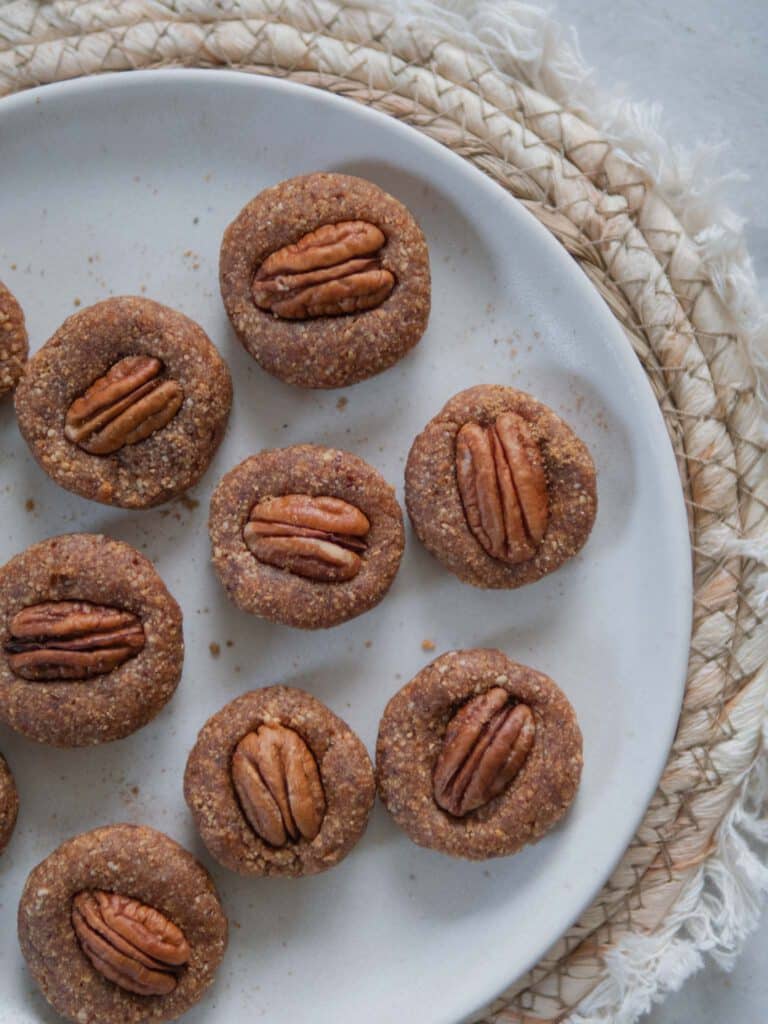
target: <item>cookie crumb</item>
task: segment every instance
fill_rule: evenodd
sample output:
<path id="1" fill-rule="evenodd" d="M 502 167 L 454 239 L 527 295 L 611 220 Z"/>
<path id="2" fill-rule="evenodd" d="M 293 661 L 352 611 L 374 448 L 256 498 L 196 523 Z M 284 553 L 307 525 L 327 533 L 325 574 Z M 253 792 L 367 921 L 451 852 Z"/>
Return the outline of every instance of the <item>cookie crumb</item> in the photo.
<path id="1" fill-rule="evenodd" d="M 199 500 L 190 497 L 186 495 L 182 495 L 179 500 L 180 502 L 187 510 L 192 511 L 198 508 L 200 503 Z"/>
<path id="2" fill-rule="evenodd" d="M 364 647 L 368 649 L 370 649 L 373 645 L 373 641 L 371 640 L 366 640 L 364 643 Z"/>
<path id="3" fill-rule="evenodd" d="M 25 503 L 25 507 L 28 512 L 34 511 L 36 504 L 34 498 L 28 498 Z"/>
<path id="4" fill-rule="evenodd" d="M 209 649 L 211 656 L 215 658 L 219 656 L 221 649 L 219 644 L 215 642 L 211 642 L 209 645 Z"/>
<path id="5" fill-rule="evenodd" d="M 345 409 L 348 404 L 348 399 L 342 395 L 337 401 L 336 406 L 337 410 L 341 411 L 341 410 Z"/>
<path id="6" fill-rule="evenodd" d="M 78 308 L 81 304 L 81 300 L 79 297 L 75 297 L 73 301 L 73 305 Z"/>
<path id="7" fill-rule="evenodd" d="M 435 651 L 436 647 L 435 643 L 429 639 L 424 639 L 421 644 L 422 651 L 428 652 Z"/>

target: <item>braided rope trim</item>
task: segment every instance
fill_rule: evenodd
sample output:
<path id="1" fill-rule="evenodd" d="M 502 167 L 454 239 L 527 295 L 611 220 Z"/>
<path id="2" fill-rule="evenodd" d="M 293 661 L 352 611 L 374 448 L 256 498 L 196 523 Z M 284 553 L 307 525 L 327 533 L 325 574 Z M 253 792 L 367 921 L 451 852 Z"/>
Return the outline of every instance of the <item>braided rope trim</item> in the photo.
<path id="1" fill-rule="evenodd" d="M 698 249 L 646 177 L 591 126 L 530 85 L 525 70 L 511 58 L 503 69 L 480 49 L 456 46 L 418 20 L 402 20 L 371 6 L 346 7 L 331 0 L 220 0 L 147 0 L 40 3 L 18 0 L 0 7 L 0 96 L 31 86 L 102 71 L 171 65 L 225 67 L 289 78 L 371 105 L 416 127 L 468 159 L 523 202 L 570 252 L 610 307 L 641 360 L 662 409 L 677 455 L 688 503 L 694 565 L 694 620 L 686 693 L 677 736 L 659 788 L 628 851 L 595 903 L 538 964 L 480 1016 L 486 1020 L 524 1023 L 561 1020 L 606 978 L 606 955 L 628 936 L 653 933 L 713 850 L 717 829 L 734 802 L 758 751 L 768 677 L 765 670 L 768 638 L 759 628 L 762 579 L 757 563 L 738 554 L 749 541 L 759 542 L 768 520 L 768 459 L 759 432 L 760 405 L 754 375 L 732 319 L 703 264 Z"/>

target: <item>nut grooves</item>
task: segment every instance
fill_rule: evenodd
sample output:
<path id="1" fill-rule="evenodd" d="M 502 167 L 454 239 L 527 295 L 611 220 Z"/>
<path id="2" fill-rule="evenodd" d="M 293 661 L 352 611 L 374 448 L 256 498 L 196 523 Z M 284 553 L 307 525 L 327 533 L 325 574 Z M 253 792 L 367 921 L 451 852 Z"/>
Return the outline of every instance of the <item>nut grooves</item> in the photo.
<path id="1" fill-rule="evenodd" d="M 450 720 L 435 767 L 433 779 L 435 800 L 440 807 L 457 817 L 462 817 L 498 796 L 516 777 L 526 761 L 535 740 L 535 724 L 532 710 L 526 704 L 513 704 L 507 691 L 500 687 L 494 687 L 470 700 Z"/>
<path id="2" fill-rule="evenodd" d="M 383 268 L 377 255 L 386 243 L 386 235 L 375 225 L 360 219 L 324 225 L 304 235 L 296 242 L 274 252 L 264 260 L 253 281 L 252 292 L 254 301 L 258 307 L 286 319 L 303 319 L 324 316 L 335 316 L 364 311 L 380 305 L 390 294 L 395 284 L 395 278 L 391 271 Z"/>
<path id="3" fill-rule="evenodd" d="M 190 948 L 181 930 L 156 909 L 118 894 L 95 890 L 79 892 L 73 899 L 72 924 L 84 953 L 98 972 L 125 990 L 144 996 L 167 995 L 176 988 L 177 974 L 190 958 Z"/>
<path id="4" fill-rule="evenodd" d="M 546 531 L 549 517 L 546 475 L 538 445 L 527 422 L 516 413 L 508 412 L 498 417 L 491 426 L 485 427 L 476 422 L 466 423 L 458 433 L 456 443 L 456 474 L 461 499 L 468 525 L 477 540 L 490 556 L 512 565 L 533 559 Z"/>
<path id="5" fill-rule="evenodd" d="M 91 454 L 100 455 L 112 454 L 125 446 L 137 443 L 168 424 L 183 403 L 183 392 L 177 380 L 159 379 L 164 366 L 160 360 L 146 355 L 127 356 L 114 364 L 106 374 L 95 381 L 68 409 L 65 420 L 65 437 Z"/>
<path id="6" fill-rule="evenodd" d="M 232 760 L 232 778 L 244 815 L 254 832 L 273 847 L 279 848 L 302 839 L 312 841 L 319 832 L 325 815 L 326 803 L 317 763 L 305 741 L 292 729 L 279 725 L 261 725 L 257 730 L 244 736 L 237 745 Z"/>
<path id="7" fill-rule="evenodd" d="M 31 681 L 76 681 L 111 672 L 143 649 L 145 642 L 144 628 L 137 616 L 129 612 L 84 601 L 65 601 L 33 604 L 14 615 L 10 623 L 10 639 L 3 645 L 9 666 L 16 675 Z"/>
<path id="8" fill-rule="evenodd" d="M 365 538 L 371 528 L 367 517 L 356 507 L 340 499 L 331 497 L 292 494 L 266 499 L 254 506 L 243 532 L 245 543 L 259 561 L 312 580 L 324 582 L 341 582 L 355 578 L 361 566 L 361 555 L 366 549 Z"/>

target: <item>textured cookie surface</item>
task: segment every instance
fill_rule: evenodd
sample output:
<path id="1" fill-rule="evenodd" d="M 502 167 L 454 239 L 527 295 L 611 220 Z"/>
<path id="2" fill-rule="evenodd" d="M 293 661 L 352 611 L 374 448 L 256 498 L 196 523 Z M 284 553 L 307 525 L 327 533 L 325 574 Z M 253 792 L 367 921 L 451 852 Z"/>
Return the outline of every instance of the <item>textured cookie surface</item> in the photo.
<path id="1" fill-rule="evenodd" d="M 78 1024 L 135 1024 L 174 1020 L 196 1003 L 212 982 L 227 945 L 227 923 L 215 887 L 207 871 L 188 852 L 164 834 L 144 826 L 121 824 L 95 829 L 64 842 L 29 874 L 18 909 L 18 932 L 22 953 L 44 996 L 63 1017 Z M 84 953 L 72 925 L 72 901 L 79 892 L 94 890 L 118 893 L 159 911 L 182 931 L 190 949 L 189 962 L 180 970 L 175 990 L 161 997 L 133 994 L 103 976 Z"/>
<path id="2" fill-rule="evenodd" d="M 531 395 L 506 386 L 480 385 L 461 392 L 454 396 L 415 439 L 406 464 L 406 505 L 416 533 L 429 551 L 459 578 L 480 588 L 515 588 L 535 581 L 560 567 L 583 547 L 593 526 L 597 508 L 596 472 L 587 447 L 558 415 Z M 456 437 L 463 426 L 471 421 L 486 427 L 507 411 L 515 413 L 527 422 L 541 453 L 548 485 L 549 523 L 534 558 L 511 566 L 489 555 L 470 530 L 458 486 L 456 468 Z"/>
<path id="3" fill-rule="evenodd" d="M 245 460 L 222 478 L 211 499 L 209 529 L 214 567 L 229 597 L 243 610 L 277 622 L 308 629 L 331 627 L 370 610 L 383 598 L 395 578 L 405 546 L 401 511 L 393 489 L 373 467 L 351 453 L 315 445 L 301 445 L 264 451 Z M 370 523 L 359 571 L 352 579 L 339 582 L 313 580 L 259 561 L 247 546 L 243 531 L 252 509 L 261 499 L 288 494 L 322 496 L 340 499 L 360 510 Z"/>
<path id="4" fill-rule="evenodd" d="M 229 372 L 219 353 L 201 327 L 182 314 L 149 299 L 129 296 L 109 299 L 71 315 L 30 361 L 24 377 L 14 396 L 20 430 L 41 467 L 61 486 L 91 500 L 128 508 L 145 508 L 159 504 L 191 488 L 205 471 L 224 434 L 230 410 L 232 390 Z M 137 443 L 129 443 L 108 454 L 93 454 L 68 438 L 65 432 L 69 409 L 97 381 L 103 378 L 120 359 L 139 356 L 152 357 L 162 363 L 162 378 L 178 383 L 184 398 L 171 420 Z"/>
<path id="5" fill-rule="evenodd" d="M 14 389 L 23 372 L 28 352 L 28 341 L 23 312 L 17 300 L 4 284 L 0 281 L 0 396 Z"/>
<path id="6" fill-rule="evenodd" d="M 19 799 L 17 789 L 13 775 L 4 757 L 0 753 L 0 852 L 1 854 L 9 842 L 16 824 L 19 807 Z"/>
<path id="7" fill-rule="evenodd" d="M 236 333 L 247 350 L 265 370 L 290 383 L 313 389 L 350 385 L 385 370 L 403 356 L 419 341 L 426 327 L 430 309 L 430 274 L 427 247 L 422 233 L 409 211 L 396 199 L 364 179 L 341 174 L 317 173 L 291 179 L 265 190 L 247 204 L 225 231 L 220 254 L 220 286 L 225 307 Z M 359 220 L 375 224 L 384 234 L 387 242 L 379 254 L 381 265 L 397 279 L 391 294 L 375 308 L 340 316 L 320 316 L 304 319 L 284 319 L 256 306 L 252 291 L 253 278 L 266 257 L 324 225 Z"/>
<path id="8" fill-rule="evenodd" d="M 511 854 L 542 837 L 565 813 L 575 796 L 582 770 L 582 739 L 574 710 L 564 694 L 548 676 L 512 661 L 496 649 L 476 649 L 446 653 L 421 671 L 389 701 L 380 724 L 376 755 L 378 791 L 389 812 L 415 843 L 458 857 L 477 860 Z M 497 686 L 507 691 L 512 700 L 527 705 L 533 714 L 535 733 L 534 743 L 519 773 L 503 792 L 463 817 L 456 817 L 442 809 L 435 800 L 433 780 L 435 767 L 451 719 L 470 699 Z"/>
<path id="9" fill-rule="evenodd" d="M 202 838 L 212 855 L 223 865 L 241 874 L 294 876 L 319 873 L 339 863 L 359 840 L 365 829 L 375 796 L 373 768 L 364 746 L 346 723 L 310 694 L 292 687 L 275 686 L 249 692 L 226 705 L 205 724 L 188 759 L 184 782 L 185 797 Z M 261 839 L 250 826 L 241 807 L 232 778 L 232 757 L 241 738 L 265 724 L 278 724 L 295 731 L 305 741 L 316 761 L 325 796 L 325 811 L 319 833 L 310 841 L 303 838 L 276 849 Z"/>
<path id="10" fill-rule="evenodd" d="M 151 720 L 172 696 L 181 675 L 183 659 L 182 617 L 180 609 L 149 560 L 127 544 L 96 534 L 72 534 L 51 538 L 27 548 L 0 569 L 0 719 L 29 738 L 58 746 L 82 746 L 123 738 Z M 44 603 L 82 601 L 130 612 L 139 619 L 144 635 L 143 649 L 110 672 L 79 681 L 31 681 L 15 673 L 8 661 L 12 619 L 23 609 Z"/>

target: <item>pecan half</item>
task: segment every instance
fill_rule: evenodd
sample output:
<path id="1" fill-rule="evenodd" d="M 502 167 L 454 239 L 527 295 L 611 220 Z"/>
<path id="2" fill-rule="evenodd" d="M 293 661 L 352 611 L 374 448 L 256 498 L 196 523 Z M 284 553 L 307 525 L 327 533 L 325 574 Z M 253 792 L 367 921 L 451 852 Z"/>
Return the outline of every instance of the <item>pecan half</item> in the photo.
<path id="1" fill-rule="evenodd" d="M 292 494 L 265 499 L 254 506 L 243 532 L 245 543 L 259 561 L 316 581 L 337 582 L 351 579 L 360 571 L 361 557 L 366 548 L 365 538 L 371 528 L 367 517 L 356 507 L 340 499 L 331 497 Z"/>
<path id="2" fill-rule="evenodd" d="M 532 748 L 535 736 L 535 721 L 531 710 L 526 704 L 512 704 L 509 692 L 500 687 L 494 687 L 472 699 L 457 711 L 449 722 L 433 774 L 434 797 L 439 806 L 453 815 L 461 817 L 483 805 L 502 792 L 518 774 Z"/>
<path id="3" fill-rule="evenodd" d="M 534 556 L 546 532 L 549 515 L 546 475 L 539 447 L 527 422 L 517 414 L 511 412 L 500 415 L 492 426 L 484 427 L 475 422 L 466 423 L 458 433 L 456 443 L 456 469 L 459 492 L 468 524 L 475 537 L 489 555 L 506 563 L 515 564 L 529 560 Z"/>
<path id="4" fill-rule="evenodd" d="M 176 987 L 178 971 L 190 960 L 190 949 L 182 931 L 158 910 L 121 895 L 100 890 L 80 891 L 73 899 L 72 923 L 84 953 L 96 969 L 105 977 L 128 991 L 142 995 L 166 995 Z"/>
<path id="5" fill-rule="evenodd" d="M 284 726 L 264 724 L 241 739 L 234 752 L 231 768 L 232 779 L 246 819 L 255 833 L 272 846 L 280 848 L 290 841 L 296 842 L 301 838 L 310 841 L 319 833 L 325 813 L 326 803 L 317 763 L 310 749 L 298 733 Z"/>
<path id="6" fill-rule="evenodd" d="M 180 384 L 175 380 L 159 378 L 164 366 L 159 359 L 144 355 L 124 357 L 113 365 L 105 375 L 97 379 L 68 409 L 65 420 L 65 436 L 87 452 L 100 455 L 111 454 L 125 446 L 137 443 L 168 424 L 183 403 L 183 393 Z"/>
<path id="7" fill-rule="evenodd" d="M 144 628 L 137 616 L 129 612 L 84 601 L 62 600 L 29 606 L 16 614 L 10 621 L 10 637 L 3 647 L 9 666 L 16 675 L 31 681 L 81 680 L 110 672 L 143 649 L 145 642 Z"/>
<path id="8" fill-rule="evenodd" d="M 370 309 L 382 303 L 393 289 L 396 277 L 388 270 L 383 268 L 377 254 L 385 244 L 387 238 L 378 227 L 366 221 L 356 220 L 324 225 L 300 238 L 296 243 L 288 245 L 274 252 L 264 260 L 254 278 L 252 292 L 256 305 L 282 318 L 297 319 L 348 314 Z"/>

